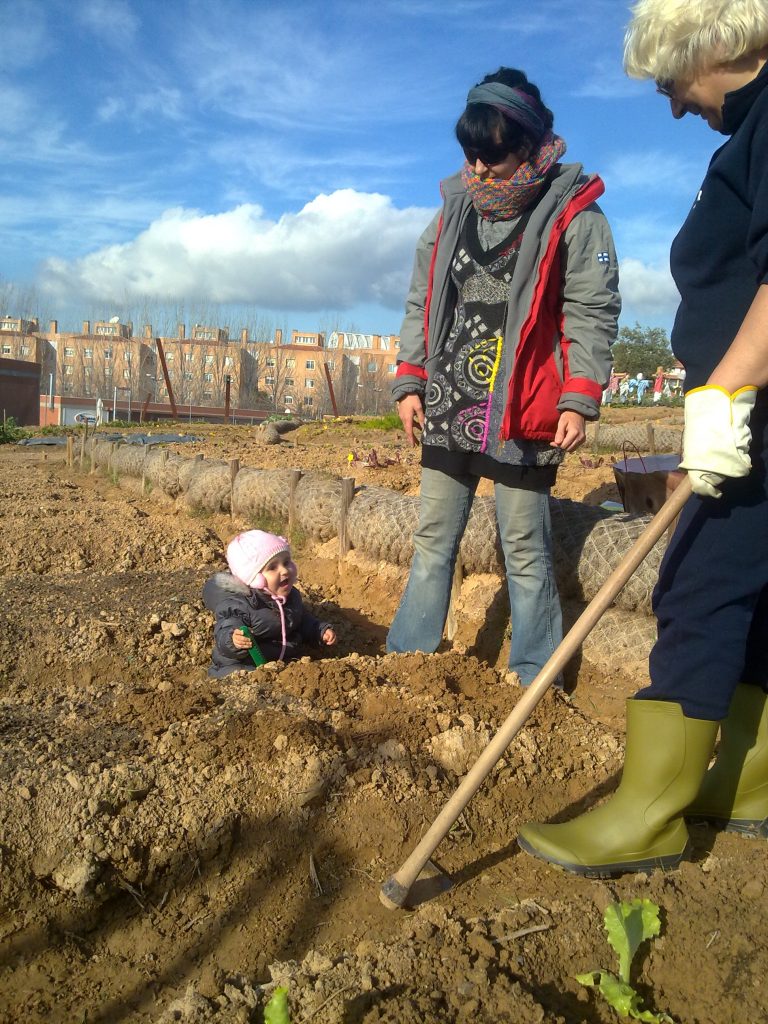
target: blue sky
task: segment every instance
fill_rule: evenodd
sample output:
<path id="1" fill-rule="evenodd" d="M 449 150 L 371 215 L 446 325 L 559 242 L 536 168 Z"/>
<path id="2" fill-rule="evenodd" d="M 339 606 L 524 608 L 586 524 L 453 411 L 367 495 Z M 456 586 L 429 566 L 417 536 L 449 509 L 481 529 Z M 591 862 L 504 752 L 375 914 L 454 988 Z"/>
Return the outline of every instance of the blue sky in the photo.
<path id="1" fill-rule="evenodd" d="M 722 140 L 698 119 L 675 122 L 651 83 L 627 80 L 621 68 L 622 37 L 630 6 L 622 0 L 292 0 L 1 0 L 0 21 L 3 55 L 0 71 L 0 291 L 5 313 L 58 318 L 63 329 L 115 314 L 163 329 L 174 320 L 265 323 L 300 329 L 350 329 L 378 333 L 398 332 L 415 242 L 439 202 L 439 180 L 458 169 L 462 158 L 452 132 L 470 86 L 501 65 L 522 67 L 538 85 L 569 148 L 564 160 L 581 162 L 607 183 L 601 204 L 612 224 L 620 260 L 625 322 L 670 327 L 677 298 L 668 270 L 668 248 L 697 191 L 711 153 Z"/>

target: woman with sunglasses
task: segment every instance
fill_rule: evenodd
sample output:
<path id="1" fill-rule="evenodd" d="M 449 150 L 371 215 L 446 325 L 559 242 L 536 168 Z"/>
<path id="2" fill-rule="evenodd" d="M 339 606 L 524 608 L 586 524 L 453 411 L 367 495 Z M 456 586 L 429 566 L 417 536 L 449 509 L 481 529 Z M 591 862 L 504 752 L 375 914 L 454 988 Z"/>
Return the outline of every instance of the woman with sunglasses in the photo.
<path id="1" fill-rule="evenodd" d="M 462 170 L 442 183 L 443 207 L 419 241 L 401 336 L 394 395 L 405 432 L 413 445 L 417 426 L 421 428 L 422 471 L 420 513 L 409 580 L 387 639 L 387 651 L 436 651 L 443 635 L 456 557 L 480 477 L 494 481 L 497 520 L 506 570 L 513 625 L 508 667 L 528 686 L 562 639 L 561 614 L 552 565 L 548 497 L 560 462 L 585 440 L 585 420 L 598 418 L 602 392 L 610 372 L 610 346 L 615 338 L 619 308 L 616 257 L 609 227 L 595 200 L 604 192 L 600 178 L 585 175 L 580 164 L 560 164 L 566 143 L 552 131 L 553 115 L 542 103 L 539 91 L 519 69 L 502 68 L 471 89 L 455 130 L 466 160 Z"/>
<path id="2" fill-rule="evenodd" d="M 604 805 L 565 824 L 525 825 L 518 840 L 527 852 L 581 874 L 608 874 L 674 867 L 684 857 L 689 839 L 685 818 L 704 819 L 733 832 L 768 837 L 768 390 L 768 107 L 768 4 L 765 0 L 642 0 L 634 6 L 625 44 L 625 67 L 633 77 L 656 79 L 657 89 L 668 97 L 674 118 L 696 115 L 727 139 L 714 155 L 689 215 L 671 247 L 671 269 L 682 298 L 672 333 L 672 348 L 686 369 L 683 463 L 695 493 L 686 505 L 664 559 L 654 597 L 659 636 L 650 658 L 650 685 L 629 701 L 624 771 L 617 791 Z M 708 771 L 719 728 L 718 758 Z"/>

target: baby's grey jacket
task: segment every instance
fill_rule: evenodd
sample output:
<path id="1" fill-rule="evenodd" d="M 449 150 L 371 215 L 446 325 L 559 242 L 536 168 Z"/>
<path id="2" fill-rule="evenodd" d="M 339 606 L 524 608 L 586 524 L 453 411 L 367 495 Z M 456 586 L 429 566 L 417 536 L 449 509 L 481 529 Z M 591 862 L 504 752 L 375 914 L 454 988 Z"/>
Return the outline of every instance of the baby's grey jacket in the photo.
<path id="1" fill-rule="evenodd" d="M 219 572 L 207 580 L 203 588 L 203 599 L 206 607 L 215 613 L 214 646 L 208 676 L 221 677 L 238 670 L 248 670 L 256 668 L 248 651 L 235 648 L 232 642 L 232 632 L 246 624 L 267 661 L 278 661 L 282 646 L 281 621 L 277 603 L 268 592 L 252 589 L 228 572 Z M 285 602 L 286 649 L 283 659 L 286 663 L 302 655 L 301 646 L 308 643 L 319 646 L 325 629 L 332 628 L 331 622 L 322 622 L 305 609 L 300 592 L 294 586 Z"/>

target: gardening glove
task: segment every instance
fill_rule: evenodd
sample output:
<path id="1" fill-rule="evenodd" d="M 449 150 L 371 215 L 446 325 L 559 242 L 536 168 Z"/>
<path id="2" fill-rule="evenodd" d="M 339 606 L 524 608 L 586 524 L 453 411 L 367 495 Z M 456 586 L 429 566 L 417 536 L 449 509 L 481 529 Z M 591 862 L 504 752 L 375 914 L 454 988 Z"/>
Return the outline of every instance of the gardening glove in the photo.
<path id="1" fill-rule="evenodd" d="M 746 476 L 752 467 L 748 451 L 751 438 L 749 419 L 756 400 L 757 387 L 746 386 L 731 394 L 718 385 L 706 385 L 692 390 L 686 394 L 684 410 L 683 459 L 679 468 L 687 470 L 694 492 L 702 496 L 721 497 L 719 486 L 726 479 Z"/>

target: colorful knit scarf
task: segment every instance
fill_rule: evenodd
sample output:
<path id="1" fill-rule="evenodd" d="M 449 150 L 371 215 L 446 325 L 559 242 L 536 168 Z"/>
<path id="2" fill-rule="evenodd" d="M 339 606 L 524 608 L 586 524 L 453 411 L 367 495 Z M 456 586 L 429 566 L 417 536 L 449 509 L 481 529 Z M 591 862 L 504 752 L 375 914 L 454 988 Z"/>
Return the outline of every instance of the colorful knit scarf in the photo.
<path id="1" fill-rule="evenodd" d="M 466 163 L 461 173 L 461 180 L 478 214 L 487 220 L 508 220 L 519 215 L 536 200 L 545 187 L 547 174 L 567 150 L 564 139 L 547 131 L 532 158 L 521 165 L 510 179 L 482 178 Z"/>

